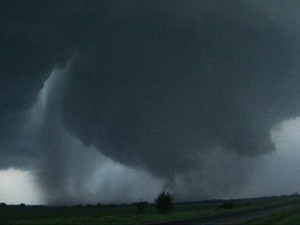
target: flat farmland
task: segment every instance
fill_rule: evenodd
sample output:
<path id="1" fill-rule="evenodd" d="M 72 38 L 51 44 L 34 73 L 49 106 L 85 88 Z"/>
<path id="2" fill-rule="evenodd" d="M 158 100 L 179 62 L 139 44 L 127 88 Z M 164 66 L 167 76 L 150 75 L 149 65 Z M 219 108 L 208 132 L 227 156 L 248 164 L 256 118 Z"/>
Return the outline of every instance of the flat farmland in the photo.
<path id="1" fill-rule="evenodd" d="M 299 207 L 300 201 L 300 196 L 296 195 L 290 195 L 292 196 L 272 197 L 249 199 L 244 199 L 232 200 L 233 205 L 227 208 L 226 203 L 229 201 L 219 200 L 197 202 L 175 203 L 174 208 L 171 212 L 165 214 L 157 213 L 153 204 L 149 204 L 144 213 L 138 213 L 137 206 L 128 204 L 118 205 L 112 205 L 62 206 L 58 207 L 40 206 L 10 205 L 6 205 L 2 204 L 0 208 L 0 224 L 24 224 L 22 225 L 37 224 L 94 224 L 113 225 L 118 224 L 122 225 L 153 224 L 211 224 L 212 220 L 216 224 L 226 224 L 226 221 L 232 221 L 232 224 L 284 224 L 273 222 L 286 221 L 300 221 L 300 211 Z M 235 220 L 239 217 L 243 217 L 242 220 Z M 269 210 L 266 214 L 261 212 Z"/>

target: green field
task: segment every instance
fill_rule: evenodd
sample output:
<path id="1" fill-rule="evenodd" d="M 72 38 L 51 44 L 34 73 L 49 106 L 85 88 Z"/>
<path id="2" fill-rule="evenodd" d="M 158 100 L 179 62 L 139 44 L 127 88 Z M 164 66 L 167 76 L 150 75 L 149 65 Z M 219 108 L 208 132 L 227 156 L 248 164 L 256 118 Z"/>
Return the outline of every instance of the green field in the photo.
<path id="1" fill-rule="evenodd" d="M 300 223 L 300 209 L 296 209 L 281 213 L 274 215 L 270 216 L 260 219 L 252 220 L 245 224 L 248 225 L 290 225 L 299 225 Z"/>
<path id="2" fill-rule="evenodd" d="M 172 212 L 165 214 L 161 214 L 156 212 L 154 205 L 148 205 L 145 213 L 137 213 L 137 208 L 133 205 L 114 205 L 92 206 L 60 207 L 32 206 L 0 206 L 0 224 L 85 224 L 121 224 L 123 225 L 146 224 L 158 222 L 181 220 L 211 216 L 256 209 L 278 205 L 282 205 L 300 201 L 300 196 L 286 196 L 284 197 L 275 197 L 254 199 L 234 200 L 233 208 L 229 209 L 222 208 L 224 201 L 220 200 L 216 201 L 197 202 L 189 203 L 176 203 Z M 283 219 L 293 221 L 300 221 L 300 212 L 295 210 L 278 216 Z M 278 221 L 278 218 L 264 218 L 268 224 L 276 224 L 271 221 Z M 247 224 L 262 224 L 261 221 L 253 221 Z"/>

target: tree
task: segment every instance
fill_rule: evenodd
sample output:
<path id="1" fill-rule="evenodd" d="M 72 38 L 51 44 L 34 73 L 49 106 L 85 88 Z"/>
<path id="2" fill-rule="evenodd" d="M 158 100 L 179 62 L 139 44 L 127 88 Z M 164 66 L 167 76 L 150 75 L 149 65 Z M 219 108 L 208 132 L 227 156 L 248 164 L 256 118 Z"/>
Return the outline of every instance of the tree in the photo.
<path id="1" fill-rule="evenodd" d="M 156 210 L 160 213 L 166 213 L 171 210 L 173 209 L 173 196 L 168 192 L 162 191 L 155 200 L 155 204 Z"/>

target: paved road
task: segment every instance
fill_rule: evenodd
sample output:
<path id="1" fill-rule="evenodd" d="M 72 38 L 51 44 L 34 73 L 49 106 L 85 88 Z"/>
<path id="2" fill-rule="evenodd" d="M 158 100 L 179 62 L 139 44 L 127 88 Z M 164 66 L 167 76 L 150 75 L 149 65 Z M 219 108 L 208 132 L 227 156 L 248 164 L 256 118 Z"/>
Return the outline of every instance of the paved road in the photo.
<path id="1" fill-rule="evenodd" d="M 274 214 L 283 212 L 287 210 L 295 209 L 299 208 L 300 210 L 300 203 L 296 204 L 293 204 L 268 208 L 260 209 L 256 209 L 248 211 L 242 212 L 237 212 L 229 214 L 223 215 L 204 217 L 197 219 L 178 221 L 164 223 L 154 224 L 157 225 L 228 225 L 241 224 L 251 220 L 265 217 Z"/>

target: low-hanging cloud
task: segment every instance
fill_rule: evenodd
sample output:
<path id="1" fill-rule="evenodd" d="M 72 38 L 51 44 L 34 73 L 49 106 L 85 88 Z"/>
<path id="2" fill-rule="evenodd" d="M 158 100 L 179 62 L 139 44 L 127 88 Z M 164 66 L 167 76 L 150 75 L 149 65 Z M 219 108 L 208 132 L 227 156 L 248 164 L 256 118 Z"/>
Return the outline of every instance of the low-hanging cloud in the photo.
<path id="1" fill-rule="evenodd" d="M 43 189 L 49 194 L 50 202 L 69 196 L 65 192 L 71 193 L 67 187 L 78 162 L 67 165 L 63 159 L 71 157 L 70 150 L 78 147 L 77 155 L 92 148 L 109 158 L 129 168 L 145 171 L 150 180 L 155 176 L 157 180 L 156 189 L 161 186 L 161 179 L 184 198 L 196 197 L 201 198 L 217 197 L 240 187 L 250 174 L 255 158 L 274 149 L 269 130 L 282 121 L 300 113 L 299 94 L 299 33 L 296 10 L 300 7 L 299 3 L 292 1 L 122 1 L 81 2 L 73 1 L 43 3 L 32 1 L 26 5 L 19 1 L 1 2 L 3 14 L 1 40 L 3 44 L 0 65 L 1 110 L 0 115 L 1 153 L 5 156 L 1 160 L 1 167 L 16 166 L 36 167 L 40 169 L 40 179 Z M 43 109 L 43 117 L 38 123 L 39 128 L 33 128 L 35 116 L 30 115 L 41 102 L 41 94 L 54 75 L 45 82 L 55 65 L 68 79 L 57 82 L 48 93 L 52 93 Z M 208 187 L 198 194 L 189 190 L 195 190 L 200 186 Z M 19 137 L 20 143 L 13 142 L 14 137 Z M 87 171 L 82 179 L 92 173 Z M 93 159 L 85 159 L 86 164 Z M 225 180 L 221 173 L 227 174 Z"/>

